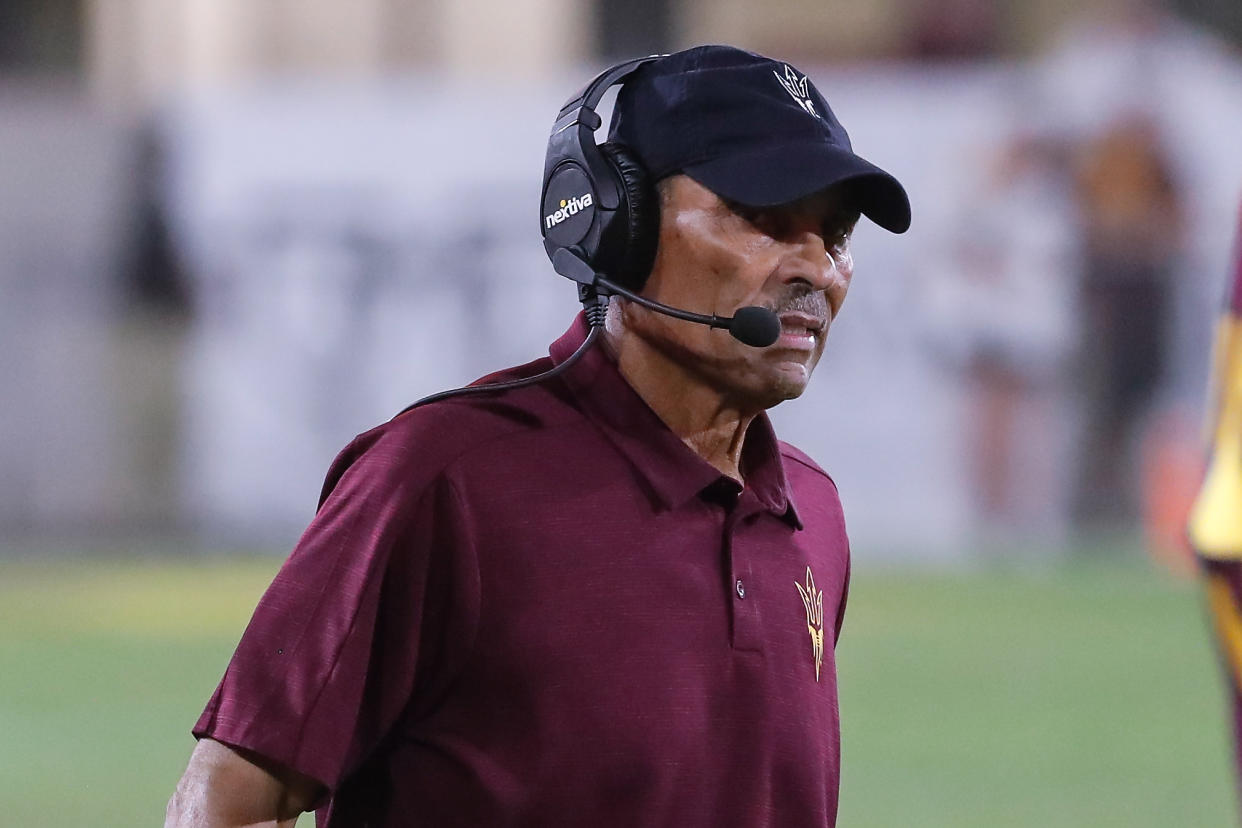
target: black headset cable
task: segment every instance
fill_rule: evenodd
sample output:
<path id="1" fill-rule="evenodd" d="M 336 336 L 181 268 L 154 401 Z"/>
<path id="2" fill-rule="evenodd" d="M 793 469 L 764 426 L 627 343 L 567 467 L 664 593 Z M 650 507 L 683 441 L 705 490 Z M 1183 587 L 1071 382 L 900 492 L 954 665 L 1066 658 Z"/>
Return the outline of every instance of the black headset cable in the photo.
<path id="1" fill-rule="evenodd" d="M 393 419 L 415 408 L 442 400 L 460 396 L 485 394 L 511 390 L 537 384 L 558 376 L 574 365 L 598 340 L 603 330 L 609 296 L 600 294 L 592 290 L 583 300 L 586 319 L 590 327 L 588 334 L 583 342 L 569 357 L 549 370 L 533 376 L 513 381 L 468 386 L 439 392 L 423 398 L 405 407 Z"/>

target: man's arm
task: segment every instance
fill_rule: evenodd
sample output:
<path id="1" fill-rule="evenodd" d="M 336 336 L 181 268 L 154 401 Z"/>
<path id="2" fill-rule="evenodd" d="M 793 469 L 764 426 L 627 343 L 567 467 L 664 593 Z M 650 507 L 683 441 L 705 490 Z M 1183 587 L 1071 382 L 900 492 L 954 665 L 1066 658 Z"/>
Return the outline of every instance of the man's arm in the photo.
<path id="1" fill-rule="evenodd" d="M 167 806 L 165 828 L 293 828 L 300 814 L 310 809 L 323 792 L 322 785 L 310 778 L 251 753 L 232 748 L 213 740 L 205 738 L 199 741 L 191 756 L 188 766 Z"/>

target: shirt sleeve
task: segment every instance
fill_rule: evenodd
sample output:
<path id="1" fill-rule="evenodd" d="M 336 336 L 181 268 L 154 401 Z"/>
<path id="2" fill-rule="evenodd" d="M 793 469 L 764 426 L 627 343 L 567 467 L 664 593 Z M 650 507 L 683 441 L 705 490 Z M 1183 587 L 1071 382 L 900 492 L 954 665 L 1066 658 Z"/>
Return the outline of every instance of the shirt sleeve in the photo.
<path id="1" fill-rule="evenodd" d="M 192 733 L 251 750 L 319 781 L 330 791 L 373 752 L 402 715 L 417 716 L 423 704 L 448 682 L 468 651 L 476 621 L 478 578 L 468 526 L 456 489 L 443 474 L 422 480 L 406 446 L 393 436 L 362 436 L 343 451 L 329 473 L 318 513 L 262 598 L 221 681 Z"/>
<path id="2" fill-rule="evenodd" d="M 852 559 L 848 550 L 848 543 L 847 545 L 847 554 L 845 572 L 841 596 L 834 625 L 834 646 L 838 642 L 843 624 L 848 598 L 851 575 L 851 569 Z"/>

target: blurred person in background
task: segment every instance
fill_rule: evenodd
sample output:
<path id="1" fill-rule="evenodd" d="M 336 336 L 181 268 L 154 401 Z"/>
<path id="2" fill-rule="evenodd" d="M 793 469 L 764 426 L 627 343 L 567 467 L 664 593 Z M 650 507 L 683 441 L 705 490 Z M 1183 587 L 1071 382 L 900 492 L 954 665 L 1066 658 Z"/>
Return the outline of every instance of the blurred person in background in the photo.
<path id="1" fill-rule="evenodd" d="M 1001 47 L 1000 24 L 1001 20 L 1000 6 L 988 0 L 919 0 L 905 17 L 906 25 L 902 47 L 903 54 L 916 61 L 959 61 L 978 60 L 996 56 Z"/>
<path id="2" fill-rule="evenodd" d="M 1240 209 L 1235 237 L 1234 264 L 1216 339 L 1213 372 L 1214 398 L 1210 413 L 1209 431 L 1212 440 L 1209 467 L 1191 515 L 1189 529 L 1190 541 L 1197 552 L 1206 584 L 1208 606 L 1231 699 L 1239 801 L 1242 802 L 1242 213 Z"/>
<path id="3" fill-rule="evenodd" d="M 1082 228 L 1083 266 L 1078 296 L 1081 315 L 1079 378 L 1086 413 L 1074 507 L 1076 521 L 1082 528 L 1112 530 L 1136 523 L 1140 510 L 1132 481 L 1138 479 L 1134 461 L 1143 426 L 1165 368 L 1171 328 L 1174 265 L 1182 246 L 1183 206 L 1171 166 L 1152 119 L 1136 111 L 1116 119 L 1085 144 L 1076 169 L 1078 211 Z"/>
<path id="4" fill-rule="evenodd" d="M 588 350 L 603 319 L 580 316 L 544 359 L 494 374 L 490 380 L 528 379 L 583 355 L 555 381 L 411 409 L 351 442 L 330 469 L 318 513 L 262 601 L 194 733 L 200 740 L 167 811 L 168 826 L 287 824 L 314 807 L 321 825 L 583 825 L 826 826 L 836 822 L 840 752 L 834 656 L 848 590 L 849 552 L 836 485 L 807 455 L 776 439 L 765 410 L 804 391 L 854 274 L 850 237 L 860 213 L 896 233 L 910 225 L 910 203 L 897 180 L 853 153 L 847 134 L 808 78 L 786 63 L 715 45 L 643 62 L 631 77 L 606 71 L 588 89 L 622 83 L 604 156 L 621 185 L 625 215 L 591 264 L 650 299 L 699 312 L 729 314 L 756 304 L 772 317 L 772 347 L 752 347 L 714 330 L 659 316 L 631 299 L 608 308 L 603 349 Z M 595 222 L 595 188 L 577 167 L 581 186 L 544 223 Z M 552 139 L 590 120 L 579 97 Z"/>
<path id="5" fill-rule="evenodd" d="M 1075 229 L 1070 216 L 1070 196 L 1061 142 L 1046 136 L 1021 133 L 992 150 L 993 162 L 982 165 L 982 180 L 967 189 L 964 207 L 952 213 L 951 228 L 941 235 L 947 245 L 943 255 L 932 256 L 923 304 L 933 321 L 932 340 L 949 364 L 967 379 L 967 431 L 962 441 L 968 462 L 971 489 L 983 541 L 1011 544 L 1016 533 L 1047 533 L 1059 486 L 1057 481 L 1058 435 L 1043 408 L 1061 379 L 1068 351 L 1074 274 L 1079 270 Z"/>

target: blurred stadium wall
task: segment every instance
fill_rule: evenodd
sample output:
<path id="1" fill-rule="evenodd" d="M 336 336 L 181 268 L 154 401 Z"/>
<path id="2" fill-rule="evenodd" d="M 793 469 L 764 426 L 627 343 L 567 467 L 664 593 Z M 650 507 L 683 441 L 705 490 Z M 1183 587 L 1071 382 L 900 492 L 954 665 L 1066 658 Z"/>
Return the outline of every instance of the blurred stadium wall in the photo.
<path id="1" fill-rule="evenodd" d="M 0 548 L 16 549 L 46 537 L 126 537 L 146 532 L 191 533 L 208 545 L 287 545 L 310 515 L 324 470 L 338 447 L 420 395 L 540 354 L 576 311 L 571 291 L 546 266 L 533 222 L 546 131 L 558 104 L 610 58 L 716 40 L 783 55 L 809 70 L 865 153 L 895 172 L 911 190 L 917 222 L 907 237 L 890 238 L 866 226 L 857 234 L 858 277 L 810 393 L 775 413 L 781 433 L 819 459 L 840 483 L 856 546 L 948 559 L 990 536 L 1045 545 L 1069 529 L 1084 413 L 1075 367 L 1092 343 L 1078 300 L 1082 228 L 1073 176 L 1079 149 L 1108 126 L 1140 114 L 1152 123 L 1181 193 L 1185 229 L 1174 260 L 1168 366 L 1146 419 L 1180 411 L 1192 421 L 1200 404 L 1209 334 L 1242 173 L 1235 137 L 1242 132 L 1242 66 L 1229 40 L 1240 28 L 1225 3 L 1185 2 L 1179 15 L 1138 3 L 875 2 L 743 1 L 402 0 L 17 0 L 0 13 L 0 343 L 5 384 L 0 405 Z M 980 393 L 977 354 L 1001 352 L 1011 378 Z M 980 482 L 1001 474 L 1012 491 L 995 515 Z M 974 456 L 998 415 L 1007 444 L 978 462 Z"/>

